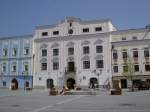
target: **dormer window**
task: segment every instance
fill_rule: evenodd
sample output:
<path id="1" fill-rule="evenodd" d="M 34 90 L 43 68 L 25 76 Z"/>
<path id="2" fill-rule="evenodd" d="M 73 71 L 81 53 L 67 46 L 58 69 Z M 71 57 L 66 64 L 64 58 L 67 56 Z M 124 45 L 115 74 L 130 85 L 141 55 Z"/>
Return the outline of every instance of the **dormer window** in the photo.
<path id="1" fill-rule="evenodd" d="M 134 36 L 133 35 L 132 40 L 137 40 L 137 38 L 138 37 Z"/>
<path id="2" fill-rule="evenodd" d="M 48 32 L 42 32 L 42 36 L 48 36 Z"/>
<path id="3" fill-rule="evenodd" d="M 102 31 L 102 27 L 96 27 L 95 29 L 96 33 L 98 31 Z"/>
<path id="4" fill-rule="evenodd" d="M 53 35 L 59 35 L 59 31 L 53 31 Z"/>
<path id="5" fill-rule="evenodd" d="M 89 32 L 89 28 L 83 28 L 83 32 Z"/>

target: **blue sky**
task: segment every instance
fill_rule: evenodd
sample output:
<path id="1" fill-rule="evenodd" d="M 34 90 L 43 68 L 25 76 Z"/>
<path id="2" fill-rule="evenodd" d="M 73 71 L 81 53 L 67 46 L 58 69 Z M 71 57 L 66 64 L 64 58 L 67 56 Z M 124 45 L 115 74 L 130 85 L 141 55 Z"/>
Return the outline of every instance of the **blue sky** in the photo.
<path id="1" fill-rule="evenodd" d="M 61 20 L 62 20 L 67 16 L 75 16 L 80 18 L 84 20 L 101 19 L 109 18 L 117 28 L 118 29 L 123 29 L 138 28 L 145 27 L 145 25 L 150 24 L 150 0 L 0 0 L 0 37 L 7 36 L 12 36 L 19 35 L 30 34 L 34 33 L 35 29 L 35 26 L 42 25 L 47 25 L 57 23 Z"/>

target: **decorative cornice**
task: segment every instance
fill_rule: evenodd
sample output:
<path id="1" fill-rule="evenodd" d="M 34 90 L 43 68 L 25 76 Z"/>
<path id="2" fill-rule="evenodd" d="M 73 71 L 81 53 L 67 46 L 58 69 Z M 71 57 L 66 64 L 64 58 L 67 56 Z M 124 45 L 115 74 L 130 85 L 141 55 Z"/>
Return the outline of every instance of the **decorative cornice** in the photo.
<path id="1" fill-rule="evenodd" d="M 59 44 L 57 43 L 53 43 L 51 46 L 51 48 L 55 48 L 59 46 Z"/>
<path id="2" fill-rule="evenodd" d="M 4 61 L 15 60 L 23 60 L 28 59 L 32 59 L 32 57 L 30 55 L 29 57 L 25 57 L 13 58 L 4 57 L 6 58 L 0 58 L 0 61 Z"/>
<path id="3" fill-rule="evenodd" d="M 131 46 L 129 45 L 133 46 L 131 45 L 137 45 L 135 46 L 139 45 L 144 44 L 142 45 L 149 44 L 150 46 L 150 39 L 146 39 L 142 40 L 136 40 L 122 41 L 112 42 L 111 41 L 112 45 L 118 46 L 117 45 L 121 46 L 119 45 Z"/>
<path id="4" fill-rule="evenodd" d="M 110 32 L 105 32 L 107 33 L 103 33 L 91 34 L 77 35 L 62 36 L 56 37 L 39 38 L 34 39 L 34 42 L 40 43 L 41 42 L 48 42 L 59 41 L 63 41 L 78 40 L 88 39 L 97 38 L 102 38 L 100 39 L 105 38 L 109 38 L 110 34 Z"/>
<path id="5" fill-rule="evenodd" d="M 24 35 L 16 36 L 4 37 L 0 37 L 0 40 L 4 40 L 13 39 L 18 39 L 29 38 L 33 38 L 33 35 L 31 34 L 27 34 L 29 35 Z"/>
<path id="6" fill-rule="evenodd" d="M 139 28 L 137 29 L 129 29 L 121 30 L 113 31 L 112 30 L 111 35 L 118 35 L 125 34 L 134 33 L 138 33 L 147 31 L 147 29 L 145 28 Z"/>

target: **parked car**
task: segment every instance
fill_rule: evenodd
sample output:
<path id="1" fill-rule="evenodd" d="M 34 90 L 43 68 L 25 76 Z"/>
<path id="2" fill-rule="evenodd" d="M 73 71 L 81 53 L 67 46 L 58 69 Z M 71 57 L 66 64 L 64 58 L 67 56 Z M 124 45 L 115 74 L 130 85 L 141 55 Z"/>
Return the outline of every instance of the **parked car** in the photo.
<path id="1" fill-rule="evenodd" d="M 149 83 L 145 81 L 140 81 L 137 85 L 138 90 L 149 90 L 150 88 L 150 83 Z"/>

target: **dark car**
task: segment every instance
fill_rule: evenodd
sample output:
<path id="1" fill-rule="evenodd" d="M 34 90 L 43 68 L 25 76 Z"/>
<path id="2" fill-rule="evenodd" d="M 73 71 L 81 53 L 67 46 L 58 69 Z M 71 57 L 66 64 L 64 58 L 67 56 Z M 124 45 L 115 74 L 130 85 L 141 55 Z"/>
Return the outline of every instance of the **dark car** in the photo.
<path id="1" fill-rule="evenodd" d="M 150 83 L 149 83 L 145 81 L 140 81 L 137 86 L 138 90 L 149 90 L 150 88 Z"/>

